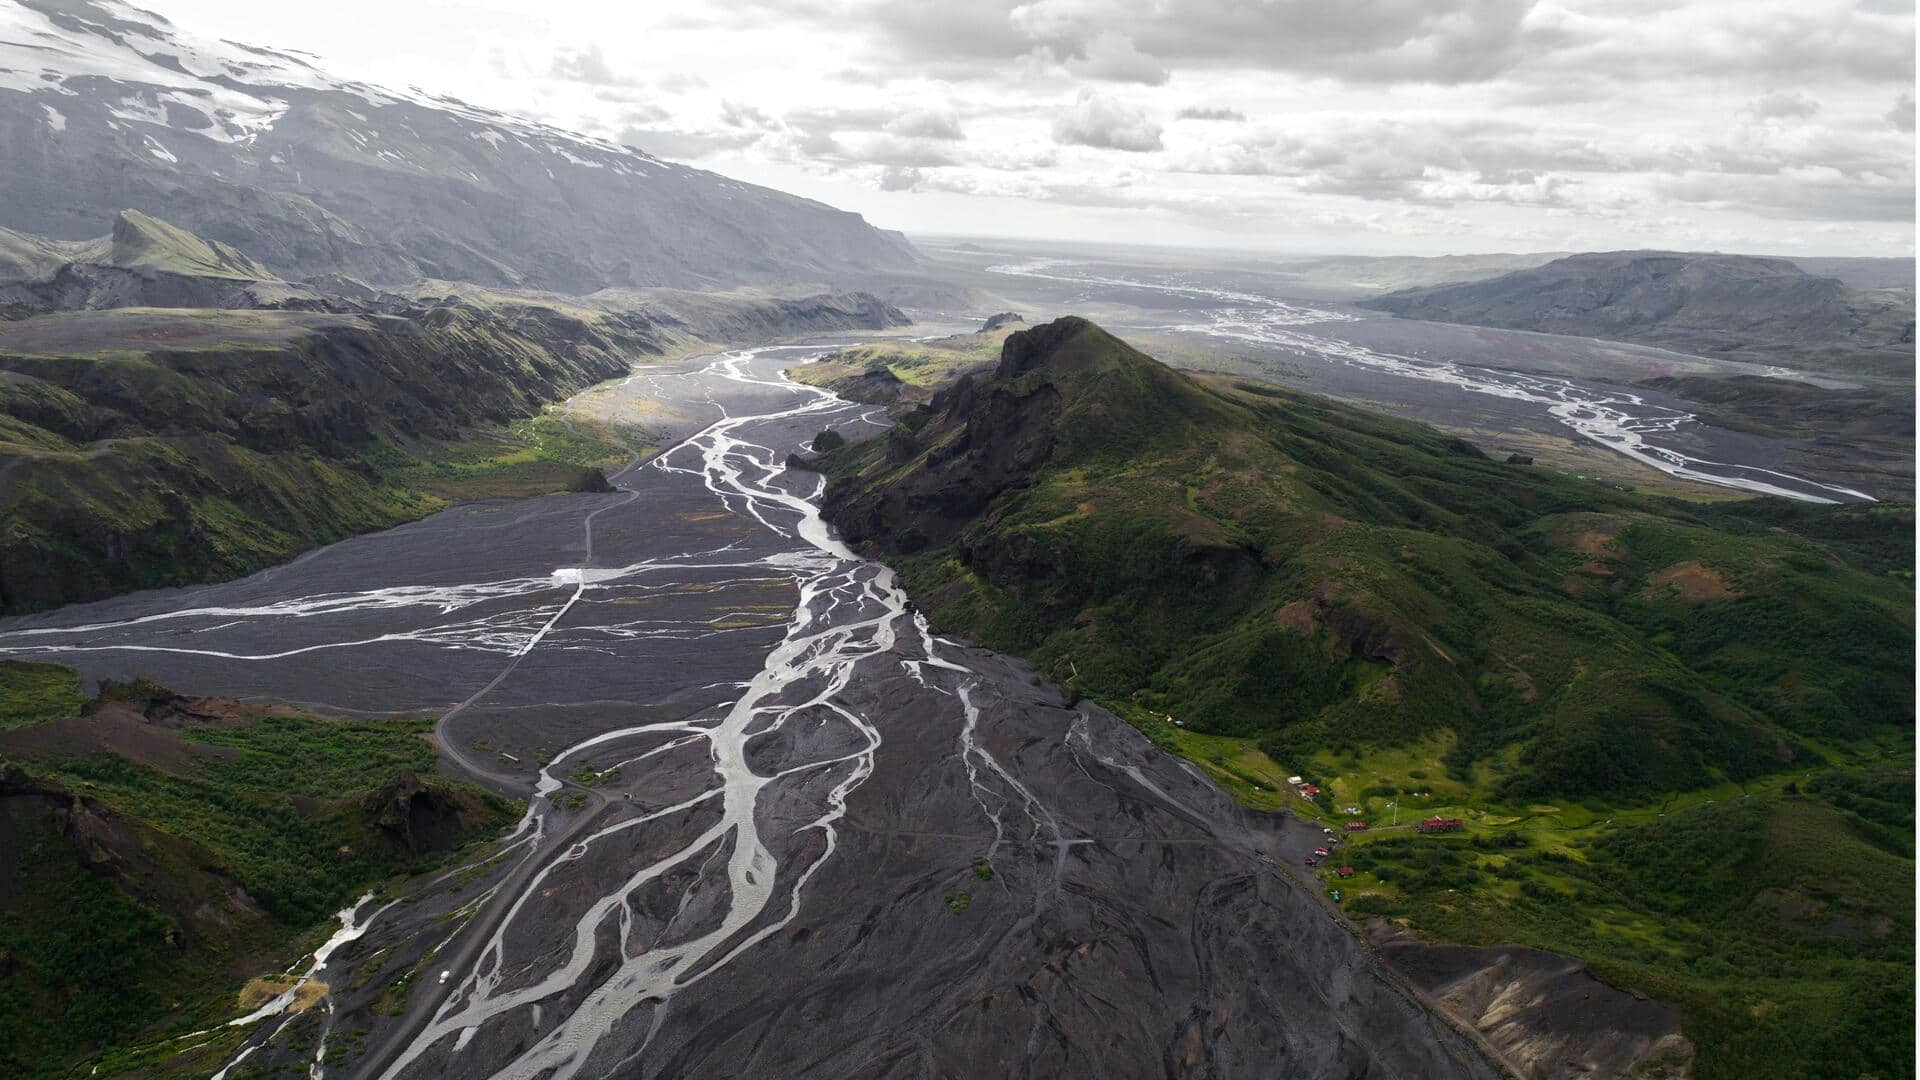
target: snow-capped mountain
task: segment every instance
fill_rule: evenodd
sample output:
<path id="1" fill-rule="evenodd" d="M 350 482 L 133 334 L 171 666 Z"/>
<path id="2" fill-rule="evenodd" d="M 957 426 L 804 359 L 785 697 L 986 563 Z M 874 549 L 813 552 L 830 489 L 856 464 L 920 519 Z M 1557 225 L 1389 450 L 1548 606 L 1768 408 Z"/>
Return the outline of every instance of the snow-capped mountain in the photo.
<path id="1" fill-rule="evenodd" d="M 857 214 L 652 157 L 635 149 L 416 91 L 402 92 L 333 78 L 296 53 L 188 36 L 157 15 L 113 0 L 0 0 L 0 226 L 70 240 L 100 235 L 122 208 L 144 211 L 235 247 L 289 278 L 337 271 L 382 284 L 432 277 L 577 292 L 612 286 L 698 286 L 790 278 L 825 278 L 909 266 L 916 257 L 901 236 L 871 227 Z"/>

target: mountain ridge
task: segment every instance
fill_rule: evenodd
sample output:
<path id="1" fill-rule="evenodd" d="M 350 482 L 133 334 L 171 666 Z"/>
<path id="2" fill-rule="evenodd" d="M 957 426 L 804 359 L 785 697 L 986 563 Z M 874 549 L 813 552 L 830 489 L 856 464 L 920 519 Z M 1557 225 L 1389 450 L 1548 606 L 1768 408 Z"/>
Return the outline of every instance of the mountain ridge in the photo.
<path id="1" fill-rule="evenodd" d="M 1483 280 L 1409 289 L 1359 301 L 1360 306 L 1411 318 L 1620 340 L 1724 358 L 1850 374 L 1913 375 L 1913 290 L 1863 290 L 1849 287 L 1836 278 L 1815 276 L 1784 258 L 1654 251 L 1587 252 Z"/>
<path id="2" fill-rule="evenodd" d="M 311 546 L 424 516 L 450 499 L 607 488 L 598 464 L 618 464 L 634 451 L 622 434 L 554 423 L 553 455 L 520 445 L 507 425 L 532 422 L 546 404 L 628 372 L 637 356 L 661 356 L 706 341 L 760 341 L 800 333 L 900 325 L 907 317 L 870 294 L 677 294 L 658 291 L 565 299 L 457 287 L 448 295 L 342 295 L 284 282 L 234 249 L 131 210 L 118 216 L 108 237 L 72 246 L 12 232 L 0 237 L 0 248 L 63 261 L 44 280 L 0 283 L 0 608 L 18 613 L 145 587 L 183 584 L 255 570 Z M 470 476 L 496 457 L 506 458 L 492 481 Z"/>
<path id="3" fill-rule="evenodd" d="M 1665 1002 L 1698 1053 L 1599 1021 L 1584 987 L 1571 1011 L 1547 991 L 1490 1012 L 1471 985 L 1441 1004 L 1522 1057 L 1624 1054 L 1636 1075 L 1818 1075 L 1824 1063 L 1896 1075 L 1911 1057 L 1912 506 L 1903 503 L 1815 507 L 1762 498 L 1713 505 L 1658 498 L 1532 466 L 1492 461 L 1469 443 L 1419 424 L 1237 377 L 1174 372 L 1082 319 L 1011 334 L 997 368 L 965 375 L 881 435 L 828 450 L 807 462 L 828 477 L 822 513 L 858 549 L 888 562 L 935 632 L 1028 659 L 1042 675 L 1112 711 L 1242 801 L 1298 829 L 1278 855 L 1352 919 L 1386 918 L 1434 942 L 1491 949 L 1466 983 L 1512 987 L 1523 953 L 1564 972 L 1583 959 L 1604 982 Z M 1418 967 L 1447 951 L 1432 943 L 1396 955 L 1416 983 L 1450 995 Z"/>
<path id="4" fill-rule="evenodd" d="M 855 213 L 652 157 L 632 148 L 418 92 L 399 92 L 329 77 L 308 61 L 284 52 L 193 38 L 158 16 L 113 0 L 8 0 L 0 5 L 0 145 L 8 149 L 9 167 L 0 177 L 0 226 L 63 239 L 83 239 L 112 211 L 128 207 L 163 217 L 296 279 L 337 271 L 387 286 L 427 277 L 580 293 L 611 286 L 706 287 L 772 280 L 829 280 L 915 266 L 918 256 L 902 235 L 873 228 Z"/>
<path id="5" fill-rule="evenodd" d="M 1825 633 L 1878 653 L 1860 634 L 1898 641 L 1912 633 L 1861 570 L 1813 570 L 1829 551 L 1799 538 L 1760 536 L 1735 513 L 1720 515 L 1494 460 L 1460 438 L 1279 388 L 1174 372 L 1082 319 L 1067 318 L 1010 336 L 995 372 L 963 377 L 881 437 L 825 454 L 825 514 L 852 542 L 894 559 L 938 625 L 1030 657 L 1051 674 L 1111 703 L 1150 699 L 1203 731 L 1266 737 L 1282 761 L 1320 746 L 1411 739 L 1443 729 L 1458 733 L 1461 760 L 1521 745 L 1521 765 L 1504 783 L 1514 793 L 1577 795 L 1694 786 L 1713 774 L 1759 776 L 1816 753 L 1807 740 L 1857 737 L 1862 717 L 1897 715 L 1907 692 L 1869 667 L 1823 668 L 1785 649 L 1771 678 L 1746 670 L 1720 642 L 1732 610 L 1796 619 L 1789 596 L 1807 594 Z M 1855 697 L 1855 706 L 1831 708 L 1834 693 Z M 1654 633 L 1678 634 L 1679 642 L 1654 646 Z"/>

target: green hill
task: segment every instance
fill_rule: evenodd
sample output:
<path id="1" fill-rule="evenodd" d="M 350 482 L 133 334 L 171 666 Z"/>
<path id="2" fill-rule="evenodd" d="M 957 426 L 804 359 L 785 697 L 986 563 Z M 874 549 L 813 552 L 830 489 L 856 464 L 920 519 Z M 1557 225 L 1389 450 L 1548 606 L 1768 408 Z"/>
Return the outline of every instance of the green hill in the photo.
<path id="1" fill-rule="evenodd" d="M 1688 504 L 1487 458 L 1469 444 L 1426 427 L 1279 388 L 1171 370 L 1082 319 L 1065 319 L 1010 336 L 996 370 L 966 377 L 903 416 L 887 435 L 822 454 L 828 518 L 854 543 L 891 562 L 937 629 L 1031 658 L 1051 678 L 1110 707 L 1258 809 L 1285 807 L 1329 827 L 1355 813 L 1375 825 L 1345 851 L 1357 875 L 1339 883 L 1350 916 L 1389 918 L 1446 941 L 1525 944 L 1580 956 L 1604 979 L 1680 1005 L 1702 1077 L 1910 1074 L 1912 931 L 1912 506 L 1814 507 L 1774 500 Z M 1428 814 L 1462 818 L 1463 832 L 1421 837 L 1410 825 Z M 1312 803 L 1287 792 L 1290 773 L 1312 778 L 1323 790 Z"/>
<path id="2" fill-rule="evenodd" d="M 1911 579 L 1813 536 L 1842 522 L 1895 537 L 1911 529 L 1910 507 L 1841 508 L 1774 522 L 1762 504 L 1712 509 L 1639 496 L 1542 470 L 1493 462 L 1467 443 L 1424 427 L 1280 389 L 1177 373 L 1081 319 L 1065 319 L 1011 337 L 992 376 L 966 379 L 906 416 L 889 436 L 829 455 L 828 515 L 850 538 L 891 556 L 938 625 L 1025 655 L 1081 693 L 1178 717 L 1189 730 L 1259 738 L 1278 761 L 1301 761 L 1317 751 L 1447 738 L 1447 767 L 1513 798 L 1599 795 L 1626 800 L 1764 774 L 1819 759 L 1824 750 L 1908 725 L 1912 714 Z"/>
<path id="3" fill-rule="evenodd" d="M 108 263 L 125 268 L 143 267 L 189 275 L 252 280 L 279 280 L 277 275 L 235 248 L 220 242 L 204 239 L 191 232 L 135 210 L 126 210 L 117 215 L 109 240 Z"/>
<path id="4" fill-rule="evenodd" d="M 91 701 L 80 696 L 78 673 L 49 664 L 0 663 L 0 866 L 0 1072 L 19 1077 L 83 1075 L 206 1075 L 235 1050 L 243 1028 L 217 1028 L 291 985 L 284 973 L 333 928 L 330 916 L 368 888 L 433 867 L 486 842 L 515 817 L 516 807 L 479 789 L 435 777 L 430 717 L 346 719 L 217 699 L 180 697 L 150 683 L 105 684 Z"/>

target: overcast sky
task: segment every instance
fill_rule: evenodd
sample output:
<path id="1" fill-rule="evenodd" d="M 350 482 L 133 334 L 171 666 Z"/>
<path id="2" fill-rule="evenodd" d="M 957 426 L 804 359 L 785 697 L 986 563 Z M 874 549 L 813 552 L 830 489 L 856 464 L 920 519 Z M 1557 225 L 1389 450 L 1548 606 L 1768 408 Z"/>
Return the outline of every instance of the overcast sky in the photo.
<path id="1" fill-rule="evenodd" d="M 1914 4 L 1895 0 L 821 0 L 651 3 L 620 0 L 353 0 L 263 4 L 255 0 L 144 0 L 185 29 L 261 44 L 310 50 L 339 74 L 455 95 L 857 210 L 879 225 L 907 230 L 1309 251 L 1425 253 L 1647 247 L 1812 254 L 1914 253 Z"/>

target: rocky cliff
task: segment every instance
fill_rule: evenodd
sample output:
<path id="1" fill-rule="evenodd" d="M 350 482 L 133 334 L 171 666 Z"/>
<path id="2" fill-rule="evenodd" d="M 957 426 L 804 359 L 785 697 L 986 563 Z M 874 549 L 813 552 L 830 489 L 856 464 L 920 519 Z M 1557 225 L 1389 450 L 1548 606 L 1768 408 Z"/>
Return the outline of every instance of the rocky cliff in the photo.
<path id="1" fill-rule="evenodd" d="M 904 314 L 865 293 L 783 297 L 751 293 L 616 292 L 576 301 L 482 290 L 445 296 L 329 292 L 287 285 L 235 250 L 131 211 L 117 217 L 111 235 L 78 246 L 12 233 L 13 271 L 29 276 L 0 286 L 0 303 L 13 301 L 15 318 L 0 327 L 0 611 L 27 611 L 143 587 L 176 585 L 247 572 L 309 547 L 420 516 L 444 504 L 390 480 L 375 465 L 394 449 L 450 440 L 533 415 L 546 404 L 628 371 L 634 360 L 700 341 L 747 341 L 905 323 Z M 604 489 L 605 480 L 588 469 L 573 489 Z"/>

